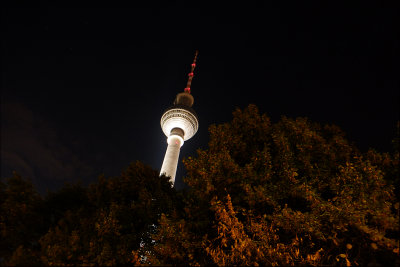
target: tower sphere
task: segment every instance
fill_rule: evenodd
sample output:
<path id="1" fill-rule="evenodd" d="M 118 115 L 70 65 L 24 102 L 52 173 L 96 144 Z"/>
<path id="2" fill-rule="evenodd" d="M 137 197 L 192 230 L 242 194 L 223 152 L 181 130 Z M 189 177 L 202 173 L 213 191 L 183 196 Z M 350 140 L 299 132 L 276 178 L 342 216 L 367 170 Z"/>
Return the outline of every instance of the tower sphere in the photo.
<path id="1" fill-rule="evenodd" d="M 195 135 L 198 129 L 199 125 L 197 116 L 195 112 L 191 107 L 179 104 L 175 104 L 175 105 L 167 109 L 162 116 L 160 121 L 161 127 L 165 135 L 168 137 L 172 134 L 172 130 L 176 128 L 181 129 L 184 133 L 176 133 L 174 134 L 182 137 L 184 141 L 188 140 Z M 183 136 L 180 135 L 183 134 Z"/>

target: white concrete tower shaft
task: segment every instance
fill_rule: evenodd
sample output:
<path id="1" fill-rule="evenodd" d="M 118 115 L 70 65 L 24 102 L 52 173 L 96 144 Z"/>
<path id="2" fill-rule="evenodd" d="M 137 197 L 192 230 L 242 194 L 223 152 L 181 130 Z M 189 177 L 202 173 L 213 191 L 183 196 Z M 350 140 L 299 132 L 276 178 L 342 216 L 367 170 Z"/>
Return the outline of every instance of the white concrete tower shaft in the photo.
<path id="1" fill-rule="evenodd" d="M 178 161 L 179 159 L 180 149 L 184 142 L 182 137 L 178 135 L 172 134 L 167 138 L 168 146 L 166 152 L 161 169 L 160 174 L 165 174 L 165 175 L 170 177 L 170 179 L 174 184 L 175 179 Z"/>
<path id="2" fill-rule="evenodd" d="M 162 116 L 160 124 L 164 134 L 168 137 L 167 141 L 168 145 L 161 169 L 160 173 L 170 177 L 170 181 L 174 184 L 175 180 L 176 172 L 179 159 L 180 149 L 184 142 L 194 136 L 198 129 L 199 124 L 195 111 L 191 108 L 194 102 L 194 99 L 190 92 L 190 88 L 193 76 L 193 72 L 196 65 L 196 62 L 198 51 L 196 52 L 194 60 L 191 66 L 191 70 L 186 87 L 183 92 L 179 93 L 175 98 L 174 105 L 166 110 Z"/>

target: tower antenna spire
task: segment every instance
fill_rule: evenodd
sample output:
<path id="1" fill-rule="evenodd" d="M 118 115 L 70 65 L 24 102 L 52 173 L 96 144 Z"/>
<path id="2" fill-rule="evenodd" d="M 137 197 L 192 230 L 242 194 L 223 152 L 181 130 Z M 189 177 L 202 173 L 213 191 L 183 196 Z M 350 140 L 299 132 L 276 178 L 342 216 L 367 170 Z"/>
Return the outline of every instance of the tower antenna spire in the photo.
<path id="1" fill-rule="evenodd" d="M 191 88 L 189 87 L 191 87 L 191 83 L 194 75 L 194 70 L 196 66 L 196 61 L 198 54 L 198 50 L 196 50 L 193 62 L 191 65 L 191 70 L 189 74 L 188 75 L 188 80 L 185 90 L 184 88 L 184 92 L 190 93 Z"/>

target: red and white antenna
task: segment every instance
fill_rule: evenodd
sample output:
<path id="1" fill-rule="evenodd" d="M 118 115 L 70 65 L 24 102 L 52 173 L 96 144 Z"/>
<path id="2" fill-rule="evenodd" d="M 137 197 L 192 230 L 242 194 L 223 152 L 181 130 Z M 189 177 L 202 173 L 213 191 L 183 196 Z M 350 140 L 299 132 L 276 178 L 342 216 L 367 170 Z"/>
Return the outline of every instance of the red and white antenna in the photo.
<path id="1" fill-rule="evenodd" d="M 189 77 L 188 76 L 188 80 L 185 90 L 184 88 L 184 92 L 190 93 L 191 88 L 189 87 L 191 87 L 191 83 L 194 75 L 194 70 L 196 65 L 196 61 L 198 54 L 198 50 L 196 50 L 194 59 L 192 64 L 191 65 L 191 71 L 188 75 Z"/>

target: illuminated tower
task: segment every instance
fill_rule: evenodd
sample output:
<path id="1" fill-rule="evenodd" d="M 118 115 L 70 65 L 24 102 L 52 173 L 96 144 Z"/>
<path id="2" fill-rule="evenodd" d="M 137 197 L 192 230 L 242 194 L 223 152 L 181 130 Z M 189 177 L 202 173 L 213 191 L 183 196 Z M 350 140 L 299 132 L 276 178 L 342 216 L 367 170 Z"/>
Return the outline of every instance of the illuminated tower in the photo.
<path id="1" fill-rule="evenodd" d="M 172 106 L 165 111 L 161 118 L 161 127 L 164 133 L 168 137 L 167 141 L 168 145 L 161 169 L 160 175 L 164 174 L 170 177 L 170 181 L 174 184 L 180 149 L 184 142 L 194 136 L 198 129 L 199 125 L 197 116 L 194 110 L 191 108 L 194 102 L 194 99 L 190 91 L 191 82 L 193 77 L 193 72 L 195 68 L 198 51 L 196 51 L 193 63 L 191 65 L 191 71 L 188 75 L 188 81 L 184 92 L 178 93 Z"/>

